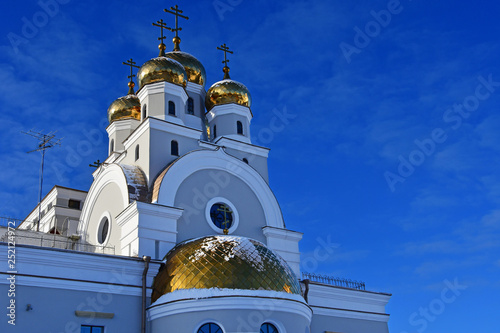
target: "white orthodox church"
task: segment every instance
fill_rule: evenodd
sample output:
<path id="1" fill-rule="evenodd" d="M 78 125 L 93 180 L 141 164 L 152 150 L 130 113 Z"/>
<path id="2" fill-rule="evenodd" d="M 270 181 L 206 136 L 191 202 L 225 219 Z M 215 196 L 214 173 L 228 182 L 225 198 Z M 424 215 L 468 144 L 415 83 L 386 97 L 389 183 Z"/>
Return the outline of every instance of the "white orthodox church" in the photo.
<path id="1" fill-rule="evenodd" d="M 230 78 L 227 61 L 223 69 L 224 78 L 205 89 L 207 79 L 203 65 L 193 56 L 180 50 L 177 19 L 184 17 L 177 6 L 165 11 L 176 15 L 174 50 L 168 53 L 162 41 L 159 56 L 146 62 L 139 69 L 131 59 L 126 64 L 137 68 L 137 93 L 131 76 L 128 95 L 118 98 L 108 109 L 109 156 L 93 173 L 94 180 L 88 192 L 55 186 L 16 230 L 15 270 L 2 259 L 0 289 L 3 310 L 10 305 L 5 297 L 12 286 L 7 278 L 15 275 L 15 326 L 5 314 L 0 323 L 0 332 L 45 333 L 114 333 L 118 332 L 179 333 L 387 333 L 389 315 L 384 311 L 391 294 L 367 291 L 356 283 L 342 285 L 301 275 L 299 243 L 303 234 L 286 228 L 278 202 L 269 184 L 267 162 L 270 149 L 252 144 L 250 133 L 253 113 L 250 93 L 246 86 Z M 7 253 L 8 235 L 3 228 L 0 235 L 2 253 Z M 231 53 L 225 44 L 218 49 Z M 162 33 L 165 25 L 159 20 Z"/>

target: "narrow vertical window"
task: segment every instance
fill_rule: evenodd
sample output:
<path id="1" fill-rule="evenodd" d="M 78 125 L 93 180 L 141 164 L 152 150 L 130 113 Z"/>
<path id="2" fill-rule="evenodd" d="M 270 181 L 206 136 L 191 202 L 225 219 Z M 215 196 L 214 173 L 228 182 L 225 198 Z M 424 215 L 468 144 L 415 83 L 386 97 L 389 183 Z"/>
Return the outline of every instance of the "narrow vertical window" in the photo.
<path id="1" fill-rule="evenodd" d="M 191 115 L 194 115 L 194 102 L 193 98 L 189 97 L 187 103 L 187 113 Z"/>
<path id="2" fill-rule="evenodd" d="M 241 121 L 237 121 L 237 134 L 239 134 L 243 135 L 243 126 Z"/>
<path id="3" fill-rule="evenodd" d="M 179 153 L 178 142 L 174 140 L 172 140 L 171 143 L 171 155 L 175 156 L 179 156 Z"/>
<path id="4" fill-rule="evenodd" d="M 173 101 L 169 101 L 168 104 L 168 114 L 174 116 L 175 116 L 175 103 Z"/>
<path id="5" fill-rule="evenodd" d="M 137 145 L 135 149 L 135 160 L 136 162 L 139 158 L 139 145 Z"/>
<path id="6" fill-rule="evenodd" d="M 144 104 L 142 110 L 142 119 L 144 120 L 147 116 L 147 106 L 148 105 Z"/>
<path id="7" fill-rule="evenodd" d="M 110 143 L 110 155 L 114 150 L 114 139 L 112 139 Z"/>
<path id="8" fill-rule="evenodd" d="M 217 137 L 216 126 L 217 125 L 214 125 L 213 130 L 213 138 L 215 139 Z"/>

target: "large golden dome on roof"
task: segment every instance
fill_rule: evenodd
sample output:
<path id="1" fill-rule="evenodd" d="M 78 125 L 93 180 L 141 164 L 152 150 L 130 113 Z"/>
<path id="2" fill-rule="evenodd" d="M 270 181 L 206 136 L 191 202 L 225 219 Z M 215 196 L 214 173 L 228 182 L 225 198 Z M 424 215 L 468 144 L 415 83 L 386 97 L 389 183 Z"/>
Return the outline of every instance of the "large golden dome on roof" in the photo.
<path id="1" fill-rule="evenodd" d="M 184 87 L 186 86 L 187 75 L 183 65 L 182 65 L 176 60 L 166 57 L 158 57 L 150 60 L 143 64 L 139 70 L 137 75 L 139 87 L 140 90 L 145 85 L 156 82 L 165 81 Z"/>
<path id="2" fill-rule="evenodd" d="M 187 80 L 190 82 L 195 83 L 204 87 L 206 82 L 206 72 L 204 67 L 199 60 L 190 54 L 185 52 L 179 51 L 173 51 L 165 54 L 166 57 L 173 59 L 177 61 L 183 65 L 185 70 L 187 74 Z"/>
<path id="3" fill-rule="evenodd" d="M 158 275 L 154 278 L 151 301 L 155 302 L 158 298 L 167 293 L 182 289 L 208 289 L 212 288 L 231 289 L 280 291 L 301 295 L 300 286 L 297 278 L 286 262 L 263 244 L 257 241 L 243 237 L 223 235 L 211 236 L 186 241 L 177 245 L 166 256 L 166 264 L 160 268 Z"/>
<path id="4" fill-rule="evenodd" d="M 128 96 L 121 97 L 116 100 L 109 106 L 108 111 L 108 119 L 110 123 L 117 120 L 126 119 L 134 119 L 141 120 L 141 107 L 139 98 L 133 94 L 126 95 Z"/>
<path id="5" fill-rule="evenodd" d="M 229 104 L 233 103 L 244 106 L 249 107 L 251 106 L 251 96 L 249 91 L 247 87 L 243 84 L 239 82 L 229 79 L 225 79 L 215 83 L 208 89 L 205 100 L 205 104 L 207 111 L 210 111 L 214 106 L 218 105 Z"/>

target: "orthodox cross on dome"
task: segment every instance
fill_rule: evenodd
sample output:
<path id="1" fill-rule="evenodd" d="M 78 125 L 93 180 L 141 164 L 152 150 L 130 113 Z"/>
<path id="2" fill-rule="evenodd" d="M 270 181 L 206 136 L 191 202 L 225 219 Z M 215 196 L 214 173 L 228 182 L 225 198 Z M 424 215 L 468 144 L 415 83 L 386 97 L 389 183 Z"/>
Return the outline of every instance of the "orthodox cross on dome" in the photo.
<path id="1" fill-rule="evenodd" d="M 179 45 L 181 40 L 178 35 L 178 31 L 180 31 L 183 29 L 178 26 L 178 19 L 179 17 L 183 18 L 187 20 L 189 19 L 187 16 L 181 15 L 184 12 L 178 8 L 178 5 L 175 5 L 175 7 L 170 7 L 170 10 L 166 9 L 163 10 L 166 12 L 175 15 L 175 28 L 173 29 L 169 28 L 170 31 L 175 32 L 175 36 L 173 39 L 174 47 L 174 51 L 180 51 L 180 49 Z"/>
<path id="2" fill-rule="evenodd" d="M 132 79 L 136 76 L 133 73 L 133 68 L 140 68 L 140 67 L 136 65 L 136 61 L 135 63 L 132 58 L 124 62 L 121 63 L 128 66 L 130 66 L 130 74 L 128 77 L 130 80 L 128 84 L 129 88 L 128 94 L 131 95 L 135 94 L 134 89 L 135 84 Z"/>
<path id="3" fill-rule="evenodd" d="M 163 33 L 163 30 L 166 29 L 171 31 L 172 29 L 166 26 L 166 23 L 164 23 L 163 18 L 155 23 L 152 23 L 153 26 L 156 26 L 161 28 L 161 37 L 158 37 L 158 40 L 160 40 L 160 45 L 158 46 L 160 50 L 159 56 L 162 57 L 166 56 L 165 55 L 165 52 L 166 46 L 163 41 L 166 38 Z"/>
<path id="4" fill-rule="evenodd" d="M 224 213 L 224 220 L 222 223 L 222 224 L 224 227 L 223 231 L 226 236 L 228 233 L 228 229 L 227 227 L 230 222 L 231 224 L 231 222 L 228 218 L 227 214 L 232 214 L 232 212 L 228 206 L 224 204 L 223 204 L 216 210 Z"/>
<path id="5" fill-rule="evenodd" d="M 229 68 L 226 64 L 230 61 L 227 58 L 227 53 L 233 54 L 233 51 L 230 51 L 228 46 L 224 43 L 219 47 L 216 48 L 224 52 L 224 61 L 221 62 L 224 63 L 223 73 L 224 71 L 224 79 L 230 79 L 229 72 Z"/>

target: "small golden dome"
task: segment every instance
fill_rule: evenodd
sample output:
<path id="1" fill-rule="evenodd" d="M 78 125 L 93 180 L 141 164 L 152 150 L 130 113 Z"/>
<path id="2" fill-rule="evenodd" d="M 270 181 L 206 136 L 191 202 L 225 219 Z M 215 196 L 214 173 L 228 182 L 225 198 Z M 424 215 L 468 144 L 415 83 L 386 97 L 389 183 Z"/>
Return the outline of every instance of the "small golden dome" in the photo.
<path id="1" fill-rule="evenodd" d="M 151 300 L 153 302 L 166 293 L 181 289 L 208 289 L 213 288 L 230 289 L 282 291 L 293 294 L 301 294 L 300 286 L 297 278 L 291 269 L 285 261 L 262 243 L 248 238 L 235 236 L 220 235 L 200 238 L 183 242 L 174 247 L 166 256 L 166 263 L 160 270 L 153 282 L 153 289 Z"/>
<path id="2" fill-rule="evenodd" d="M 142 65 L 138 72 L 137 76 L 140 90 L 145 85 L 156 82 L 165 81 L 184 87 L 186 87 L 187 74 L 184 68 L 178 61 L 165 57 L 158 57 L 148 61 Z"/>
<path id="3" fill-rule="evenodd" d="M 165 54 L 166 57 L 173 59 L 177 61 L 183 65 L 185 70 L 187 74 L 187 80 L 190 82 L 195 83 L 204 87 L 206 82 L 206 72 L 204 67 L 199 60 L 190 54 L 185 52 L 179 51 L 173 51 Z"/>
<path id="4" fill-rule="evenodd" d="M 119 98 L 112 103 L 108 109 L 108 119 L 110 123 L 117 120 L 128 119 L 134 119 L 141 120 L 141 107 L 139 98 L 135 94 L 131 94 Z"/>
<path id="5" fill-rule="evenodd" d="M 233 103 L 248 107 L 252 106 L 251 105 L 251 96 L 249 91 L 247 87 L 243 84 L 239 82 L 229 79 L 224 79 L 224 80 L 217 82 L 210 87 L 207 92 L 205 100 L 205 104 L 207 111 L 210 111 L 214 106 Z"/>

